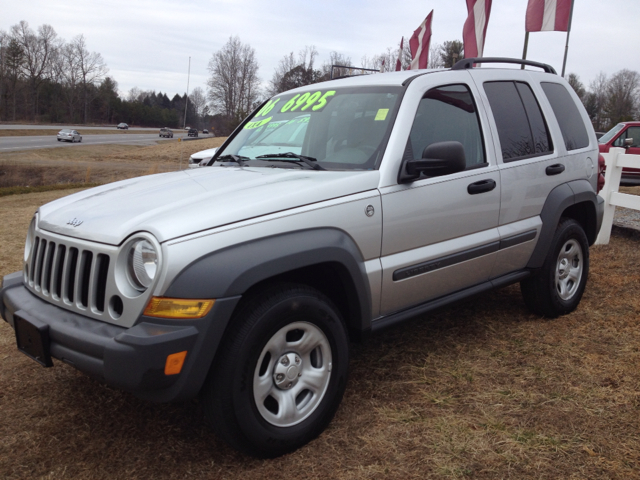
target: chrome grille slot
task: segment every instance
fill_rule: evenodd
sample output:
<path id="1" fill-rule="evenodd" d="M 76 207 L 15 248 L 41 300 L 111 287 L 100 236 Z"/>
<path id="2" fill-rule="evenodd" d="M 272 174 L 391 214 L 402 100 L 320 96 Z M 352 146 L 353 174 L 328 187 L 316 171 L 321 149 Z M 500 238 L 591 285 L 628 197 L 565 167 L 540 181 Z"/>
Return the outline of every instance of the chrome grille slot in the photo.
<path id="1" fill-rule="evenodd" d="M 79 274 L 78 280 L 79 296 L 79 302 L 82 307 L 87 308 L 89 304 L 89 300 L 90 290 L 93 291 L 91 277 L 92 272 L 93 254 L 89 251 L 85 250 L 82 251 L 80 265 L 78 270 Z"/>
<path id="2" fill-rule="evenodd" d="M 42 273 L 43 266 L 46 249 L 47 241 L 42 238 L 39 243 L 37 254 L 36 263 L 36 269 L 34 279 L 34 285 L 37 290 L 41 287 Z"/>
<path id="3" fill-rule="evenodd" d="M 76 279 L 77 271 L 78 249 L 72 246 L 69 250 L 68 260 L 65 267 L 64 280 L 63 278 L 65 295 L 64 297 L 65 301 L 72 303 L 74 302 L 75 294 Z"/>
<path id="4" fill-rule="evenodd" d="M 95 307 L 97 311 L 104 312 L 106 288 L 109 265 L 109 255 L 97 254 L 96 269 L 97 271 L 94 277 L 95 284 L 93 290 L 95 293 Z"/>
<path id="5" fill-rule="evenodd" d="M 39 248 L 38 247 L 40 242 L 40 238 L 36 236 L 33 247 L 31 257 L 31 262 L 29 274 L 29 284 L 33 286 L 35 276 L 35 272 L 36 268 L 38 252 Z"/>
<path id="6" fill-rule="evenodd" d="M 42 275 L 42 281 L 41 285 L 43 294 L 49 296 L 50 295 L 51 279 L 53 262 L 56 249 L 56 244 L 52 242 L 48 242 L 46 251 L 44 255 L 44 265 Z"/>
<path id="7" fill-rule="evenodd" d="M 52 273 L 53 285 L 51 286 L 52 296 L 55 300 L 59 300 L 62 295 L 62 284 L 64 268 L 64 263 L 66 256 L 66 247 L 63 245 L 58 245 L 54 265 L 54 269 Z"/>

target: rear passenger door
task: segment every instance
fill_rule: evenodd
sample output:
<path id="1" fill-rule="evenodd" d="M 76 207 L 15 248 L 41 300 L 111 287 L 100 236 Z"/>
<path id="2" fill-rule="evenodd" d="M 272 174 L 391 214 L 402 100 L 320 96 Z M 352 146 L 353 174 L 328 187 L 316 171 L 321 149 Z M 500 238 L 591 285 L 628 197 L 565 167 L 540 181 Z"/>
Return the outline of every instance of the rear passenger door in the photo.
<path id="1" fill-rule="evenodd" d="M 482 101 L 490 113 L 490 120 L 497 135 L 492 138 L 497 153 L 502 188 L 499 227 L 501 240 L 510 239 L 500 251 L 491 276 L 494 278 L 525 267 L 534 249 L 541 227 L 540 213 L 551 190 L 562 183 L 585 177 L 585 173 L 598 158 L 590 158 L 590 140 L 582 119 L 573 100 L 563 84 L 550 81 L 554 79 L 552 75 L 532 72 L 514 74 L 512 78 L 505 77 L 505 70 L 474 69 L 472 75 L 478 87 Z"/>

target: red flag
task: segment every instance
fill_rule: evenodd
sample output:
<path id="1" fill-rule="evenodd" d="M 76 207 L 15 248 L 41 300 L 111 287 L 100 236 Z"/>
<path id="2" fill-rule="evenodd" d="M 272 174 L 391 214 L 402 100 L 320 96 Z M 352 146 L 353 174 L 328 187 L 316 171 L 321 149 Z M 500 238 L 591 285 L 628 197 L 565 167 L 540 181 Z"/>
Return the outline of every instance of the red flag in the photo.
<path id="1" fill-rule="evenodd" d="M 464 53 L 465 58 L 482 57 L 486 32 L 490 14 L 492 0 L 466 0 L 468 11 L 468 17 L 464 24 L 463 31 Z"/>
<path id="2" fill-rule="evenodd" d="M 385 65 L 385 60 L 383 57 L 381 64 L 380 73 L 384 73 Z"/>
<path id="3" fill-rule="evenodd" d="M 570 17 L 572 0 L 529 0 L 526 13 L 526 23 L 525 21 L 526 32 L 551 31 L 567 31 Z"/>
<path id="4" fill-rule="evenodd" d="M 395 71 L 401 71 L 402 69 L 402 64 L 401 60 L 403 52 L 403 42 L 404 38 L 402 36 L 401 40 L 398 57 L 396 64 L 396 68 Z"/>
<path id="5" fill-rule="evenodd" d="M 419 27 L 414 32 L 409 42 L 412 56 L 412 59 L 410 69 L 413 70 L 427 68 L 431 36 L 432 32 L 431 28 L 433 13 L 433 9 Z"/>

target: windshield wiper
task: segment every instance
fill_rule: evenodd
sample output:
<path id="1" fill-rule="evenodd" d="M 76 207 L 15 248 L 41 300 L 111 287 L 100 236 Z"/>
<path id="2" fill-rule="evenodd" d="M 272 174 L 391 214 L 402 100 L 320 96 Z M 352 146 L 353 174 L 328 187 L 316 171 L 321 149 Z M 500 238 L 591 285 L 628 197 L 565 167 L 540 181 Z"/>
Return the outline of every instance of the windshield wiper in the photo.
<path id="1" fill-rule="evenodd" d="M 249 158 L 244 156 L 240 156 L 232 154 L 226 154 L 228 155 L 223 155 L 217 158 L 216 161 L 226 160 L 230 160 L 235 162 L 239 164 L 241 166 L 243 166 L 245 161 L 248 160 L 252 160 Z"/>
<path id="2" fill-rule="evenodd" d="M 315 170 L 326 170 L 318 164 L 312 162 L 317 162 L 316 158 L 301 155 L 290 152 L 283 152 L 285 153 L 268 154 L 256 156 L 256 159 L 267 159 L 290 158 L 295 159 L 301 161 L 310 167 Z"/>

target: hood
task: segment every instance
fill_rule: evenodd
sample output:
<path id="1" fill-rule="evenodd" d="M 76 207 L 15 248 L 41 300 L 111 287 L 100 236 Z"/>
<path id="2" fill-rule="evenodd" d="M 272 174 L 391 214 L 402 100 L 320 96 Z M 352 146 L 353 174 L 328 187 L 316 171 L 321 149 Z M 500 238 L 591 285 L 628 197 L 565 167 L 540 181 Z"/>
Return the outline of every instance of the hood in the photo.
<path id="1" fill-rule="evenodd" d="M 198 160 L 202 160 L 206 158 L 211 159 L 218 149 L 220 147 L 216 147 L 208 149 L 200 151 L 199 151 L 191 155 L 190 158 Z"/>
<path id="2" fill-rule="evenodd" d="M 149 231 L 161 242 L 196 232 L 285 210 L 374 189 L 378 187 L 379 171 L 317 171 L 293 169 L 233 167 L 207 167 L 197 169 L 140 177 L 94 188 L 65 197 L 45 205 L 39 209 L 39 227 L 45 230 L 81 239 L 117 245 L 134 232 Z"/>

